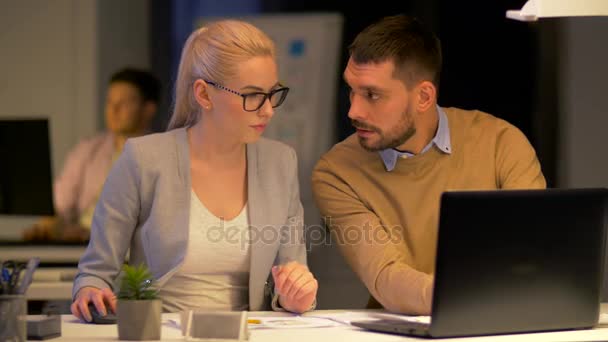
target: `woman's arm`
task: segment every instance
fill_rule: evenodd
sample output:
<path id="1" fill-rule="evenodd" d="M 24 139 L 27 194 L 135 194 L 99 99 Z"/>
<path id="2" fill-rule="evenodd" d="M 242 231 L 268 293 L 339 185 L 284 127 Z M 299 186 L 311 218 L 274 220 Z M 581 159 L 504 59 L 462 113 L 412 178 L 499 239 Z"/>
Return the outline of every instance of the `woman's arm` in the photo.
<path id="1" fill-rule="evenodd" d="M 81 288 L 86 287 L 92 287 L 100 289 L 111 288 L 114 280 L 120 271 L 130 244 L 137 223 L 140 210 L 140 199 L 139 195 L 140 179 L 140 170 L 134 145 L 127 141 L 122 154 L 114 164 L 105 183 L 94 214 L 89 245 L 79 263 L 79 271 L 75 279 L 73 289 L 73 298 L 76 299 Z"/>
<path id="2" fill-rule="evenodd" d="M 299 193 L 299 183 L 297 169 L 297 158 L 294 150 L 290 150 L 290 165 L 292 169 L 289 187 L 290 201 L 288 212 L 288 219 L 286 225 L 282 227 L 281 236 L 281 243 L 278 253 L 278 265 L 274 266 L 272 271 L 276 292 L 273 299 L 273 309 L 278 310 L 277 302 L 285 310 L 301 313 L 315 308 L 318 283 L 307 267 L 306 252 L 306 246 L 304 237 L 303 216 L 303 208 Z"/>

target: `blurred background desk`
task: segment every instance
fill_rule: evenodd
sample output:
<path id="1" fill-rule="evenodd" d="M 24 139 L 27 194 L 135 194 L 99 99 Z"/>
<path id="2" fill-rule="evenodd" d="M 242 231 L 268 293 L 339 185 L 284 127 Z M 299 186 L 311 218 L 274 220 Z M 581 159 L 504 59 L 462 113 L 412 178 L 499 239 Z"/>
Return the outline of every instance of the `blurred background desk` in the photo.
<path id="1" fill-rule="evenodd" d="M 30 258 L 36 256 L 41 260 L 40 266 L 34 274 L 33 281 L 26 294 L 28 301 L 28 313 L 35 314 L 50 311 L 62 313 L 69 313 L 69 305 L 71 298 L 72 284 L 77 271 L 77 264 L 86 247 L 82 244 L 62 244 L 58 243 L 38 244 L 31 244 L 20 242 L 5 242 L 0 242 L 0 260 L 9 260 L 26 261 Z"/>
<path id="2" fill-rule="evenodd" d="M 0 260 L 13 260 L 26 262 L 30 258 L 35 256 L 40 258 L 41 265 L 77 265 L 80 258 L 86 248 L 86 245 L 80 244 L 58 243 L 37 243 L 15 242 L 2 242 L 0 245 Z"/>

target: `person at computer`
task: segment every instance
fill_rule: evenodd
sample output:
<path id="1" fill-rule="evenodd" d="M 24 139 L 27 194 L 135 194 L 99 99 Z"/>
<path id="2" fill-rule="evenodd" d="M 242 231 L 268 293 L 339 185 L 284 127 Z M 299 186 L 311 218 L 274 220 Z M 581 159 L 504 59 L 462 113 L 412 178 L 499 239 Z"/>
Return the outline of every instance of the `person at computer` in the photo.
<path id="1" fill-rule="evenodd" d="M 139 136 L 148 133 L 150 124 L 156 112 L 160 98 L 161 86 L 160 81 L 149 71 L 129 67 L 118 71 L 111 76 L 108 86 L 105 107 L 106 130 L 92 137 L 83 139 L 69 153 L 61 173 L 54 181 L 53 187 L 56 216 L 43 218 L 33 227 L 24 232 L 24 240 L 45 240 L 84 241 L 88 239 L 94 209 L 103 185 L 113 163 L 122 150 L 126 140 L 131 137 Z"/>
<path id="2" fill-rule="evenodd" d="M 112 286 L 129 252 L 129 264 L 148 266 L 155 278 L 165 313 L 192 309 L 239 310 L 260 310 L 270 308 L 302 313 L 315 307 L 318 283 L 306 265 L 306 250 L 303 234 L 303 209 L 299 196 L 296 153 L 293 149 L 282 143 L 260 137 L 290 90 L 279 81 L 274 43 L 265 33 L 248 23 L 236 20 L 221 20 L 194 31 L 184 45 L 176 82 L 175 104 L 167 132 L 129 139 L 108 177 L 94 214 L 89 245 L 79 263 L 79 271 L 74 281 L 72 314 L 90 322 L 89 302 L 93 302 L 98 311 L 115 310 L 116 300 L 112 292 Z"/>
<path id="3" fill-rule="evenodd" d="M 336 145 L 317 162 L 312 175 L 312 183 L 315 200 L 338 247 L 350 266 L 366 286 L 371 295 L 369 307 L 381 307 L 394 312 L 419 315 L 430 315 L 440 196 L 445 190 L 546 188 L 546 183 L 534 149 L 521 131 L 505 121 L 484 112 L 440 107 L 437 102 L 442 57 L 439 39 L 414 18 L 398 15 L 384 18 L 364 29 L 349 47 L 350 57 L 342 77 L 350 88 L 350 105 L 348 116 L 357 132 Z"/>

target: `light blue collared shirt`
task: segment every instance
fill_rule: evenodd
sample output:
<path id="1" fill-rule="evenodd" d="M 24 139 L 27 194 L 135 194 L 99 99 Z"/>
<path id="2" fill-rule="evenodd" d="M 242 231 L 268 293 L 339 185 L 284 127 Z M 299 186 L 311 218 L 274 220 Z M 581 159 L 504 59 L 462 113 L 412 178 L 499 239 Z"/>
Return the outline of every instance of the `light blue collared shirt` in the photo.
<path id="1" fill-rule="evenodd" d="M 438 118 L 439 119 L 437 132 L 431 142 L 423 148 L 420 154 L 427 152 L 434 144 L 441 151 L 447 154 L 451 154 L 451 147 L 450 134 L 448 122 L 448 119 L 441 107 L 437 106 Z M 400 158 L 407 158 L 415 156 L 415 154 L 408 152 L 402 152 L 392 148 L 391 148 L 380 151 L 379 153 L 384 163 L 386 170 L 390 172 L 395 168 L 397 160 Z"/>

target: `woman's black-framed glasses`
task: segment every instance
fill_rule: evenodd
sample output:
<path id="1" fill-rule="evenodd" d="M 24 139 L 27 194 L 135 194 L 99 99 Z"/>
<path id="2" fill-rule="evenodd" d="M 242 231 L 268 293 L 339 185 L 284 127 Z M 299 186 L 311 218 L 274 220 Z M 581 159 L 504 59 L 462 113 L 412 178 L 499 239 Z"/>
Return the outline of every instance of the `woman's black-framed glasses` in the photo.
<path id="1" fill-rule="evenodd" d="M 206 83 L 211 85 L 219 89 L 241 96 L 243 99 L 243 109 L 246 111 L 251 112 L 259 110 L 263 105 L 268 98 L 272 107 L 275 108 L 281 105 L 284 101 L 289 91 L 289 87 L 282 87 L 272 90 L 268 93 L 260 92 L 253 92 L 244 94 L 231 89 L 225 87 L 214 82 L 209 81 L 205 80 Z"/>

